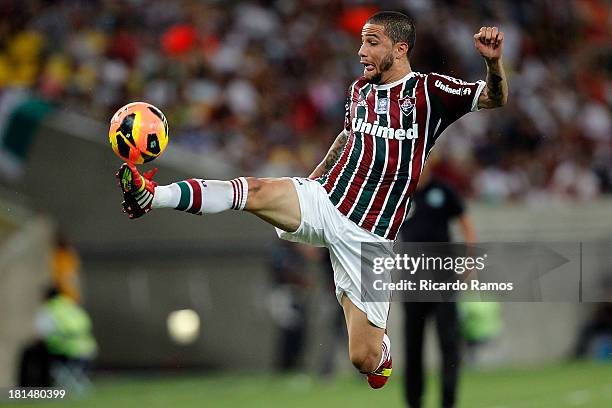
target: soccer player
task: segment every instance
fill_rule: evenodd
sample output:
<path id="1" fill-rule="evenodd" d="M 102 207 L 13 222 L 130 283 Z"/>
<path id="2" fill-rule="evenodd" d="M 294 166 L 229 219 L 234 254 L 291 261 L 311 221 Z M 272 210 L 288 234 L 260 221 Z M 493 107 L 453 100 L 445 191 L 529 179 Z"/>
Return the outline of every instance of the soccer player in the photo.
<path id="1" fill-rule="evenodd" d="M 390 302 L 362 302 L 360 295 L 360 242 L 371 242 L 382 244 L 393 242 L 410 206 L 410 200 L 429 152 L 444 129 L 465 114 L 483 108 L 495 108 L 505 104 L 508 91 L 502 63 L 503 34 L 495 27 L 482 27 L 474 37 L 474 45 L 486 62 L 487 80 L 471 83 L 435 73 L 425 74 L 412 71 L 410 57 L 415 44 L 415 29 L 411 19 L 399 12 L 381 12 L 369 17 L 362 30 L 362 43 L 357 55 L 364 66 L 363 75 L 350 84 L 348 91 L 344 128 L 337 137 L 323 160 L 307 178 L 264 178 L 242 177 L 228 181 L 191 179 L 159 187 L 151 180 L 152 174 L 141 176 L 133 164 L 123 164 L 116 175 L 124 196 L 124 209 L 130 218 L 137 218 L 156 208 L 171 208 L 196 214 L 210 214 L 232 209 L 248 211 L 275 227 L 281 239 L 328 247 L 334 272 L 337 299 L 343 308 L 349 337 L 349 356 L 354 366 L 365 375 L 372 388 L 385 386 L 392 369 L 390 341 L 385 331 Z"/>

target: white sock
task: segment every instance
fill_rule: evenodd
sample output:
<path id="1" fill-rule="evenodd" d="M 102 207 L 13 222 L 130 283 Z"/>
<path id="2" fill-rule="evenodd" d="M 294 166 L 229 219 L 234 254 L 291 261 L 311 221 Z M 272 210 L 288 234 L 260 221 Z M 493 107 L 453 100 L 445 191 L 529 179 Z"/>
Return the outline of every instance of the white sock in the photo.
<path id="1" fill-rule="evenodd" d="M 208 181 L 200 179 L 190 179 L 182 181 L 165 186 L 156 186 L 152 205 L 153 208 L 171 208 L 196 214 L 208 213 L 206 214 L 218 213 L 229 209 L 242 210 L 246 205 L 248 193 L 248 184 L 246 178 L 242 177 L 241 178 L 225 181 L 212 180 Z"/>
<path id="2" fill-rule="evenodd" d="M 385 333 L 383 337 L 381 359 L 375 371 L 379 369 L 382 364 L 388 359 L 391 353 L 391 347 L 390 340 L 386 333 Z"/>
<path id="3" fill-rule="evenodd" d="M 153 200 L 152 204 L 152 208 L 175 208 L 178 206 L 180 199 L 180 190 L 179 186 L 175 183 L 165 186 L 156 186 Z"/>

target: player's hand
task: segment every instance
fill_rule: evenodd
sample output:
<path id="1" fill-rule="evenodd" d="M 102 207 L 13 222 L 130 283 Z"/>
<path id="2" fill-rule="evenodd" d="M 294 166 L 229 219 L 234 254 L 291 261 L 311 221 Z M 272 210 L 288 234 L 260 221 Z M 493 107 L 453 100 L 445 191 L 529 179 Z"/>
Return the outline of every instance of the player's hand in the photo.
<path id="1" fill-rule="evenodd" d="M 498 60 L 502 55 L 504 34 L 496 27 L 481 27 L 479 32 L 474 35 L 474 44 L 476 48 L 482 56 L 484 58 L 488 60 Z"/>

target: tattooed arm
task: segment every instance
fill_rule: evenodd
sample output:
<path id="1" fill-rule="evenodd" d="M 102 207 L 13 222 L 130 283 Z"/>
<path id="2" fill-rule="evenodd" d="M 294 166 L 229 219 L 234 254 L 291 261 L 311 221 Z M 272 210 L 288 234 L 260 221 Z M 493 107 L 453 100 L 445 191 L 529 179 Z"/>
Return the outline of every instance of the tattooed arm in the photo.
<path id="1" fill-rule="evenodd" d="M 317 178 L 323 175 L 329 171 L 338 159 L 345 145 L 347 140 L 347 136 L 343 130 L 337 137 L 327 153 L 323 160 L 314 170 L 307 178 L 313 179 Z"/>
<path id="2" fill-rule="evenodd" d="M 474 42 L 475 46 L 485 60 L 487 67 L 487 72 L 486 85 L 481 94 L 478 101 L 478 108 L 494 108 L 502 106 L 507 102 L 508 94 L 508 86 L 502 60 L 503 42 L 504 37 L 503 32 L 499 31 L 497 27 L 482 27 L 478 33 L 474 35 Z"/>
<path id="3" fill-rule="evenodd" d="M 494 61 L 486 60 L 487 66 L 487 73 L 486 84 L 478 100 L 478 108 L 485 108 L 489 109 L 503 106 L 507 102 L 508 94 L 508 86 L 501 60 Z"/>

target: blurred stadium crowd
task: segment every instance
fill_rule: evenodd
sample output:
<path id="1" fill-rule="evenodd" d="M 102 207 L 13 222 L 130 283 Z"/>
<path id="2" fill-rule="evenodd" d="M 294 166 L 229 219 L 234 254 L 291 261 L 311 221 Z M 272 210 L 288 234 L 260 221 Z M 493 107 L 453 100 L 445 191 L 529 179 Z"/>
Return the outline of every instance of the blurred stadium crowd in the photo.
<path id="1" fill-rule="evenodd" d="M 485 66 L 473 47 L 472 35 L 483 25 L 498 25 L 505 33 L 505 58 L 511 89 L 510 101 L 504 109 L 478 114 L 448 129 L 435 171 L 463 192 L 490 201 L 518 200 L 539 205 L 562 201 L 558 197 L 583 201 L 612 191 L 612 85 L 611 6 L 606 0 L 546 0 L 526 2 L 471 0 L 438 1 L 414 0 L 367 2 L 333 0 L 221 1 L 106 0 L 88 1 L 3 0 L 0 4 L 0 91 L 12 87 L 27 87 L 52 102 L 106 121 L 115 109 L 130 101 L 145 100 L 162 108 L 170 120 L 172 142 L 207 155 L 219 155 L 247 173 L 259 175 L 307 175 L 321 158 L 341 128 L 347 84 L 363 71 L 357 56 L 360 28 L 366 17 L 379 9 L 401 10 L 416 18 L 417 42 L 411 65 L 418 72 L 433 71 L 469 80 L 485 79 Z"/>

